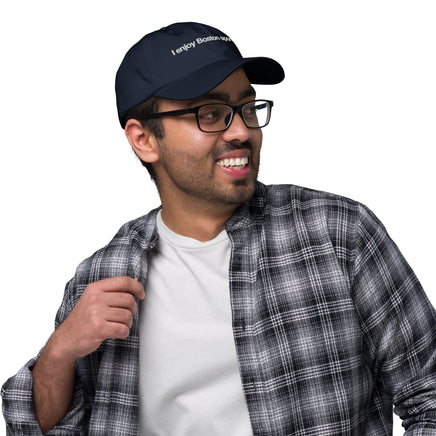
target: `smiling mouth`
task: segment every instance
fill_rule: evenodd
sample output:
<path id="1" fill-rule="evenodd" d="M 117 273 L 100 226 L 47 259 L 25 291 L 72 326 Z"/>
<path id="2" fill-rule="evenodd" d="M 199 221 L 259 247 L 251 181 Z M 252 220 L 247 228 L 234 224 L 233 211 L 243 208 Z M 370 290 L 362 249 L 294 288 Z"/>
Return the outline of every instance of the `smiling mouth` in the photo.
<path id="1" fill-rule="evenodd" d="M 217 164 L 222 167 L 240 170 L 244 169 L 248 164 L 249 159 L 247 158 L 249 157 L 240 157 L 236 158 L 228 158 L 222 159 L 217 161 Z"/>

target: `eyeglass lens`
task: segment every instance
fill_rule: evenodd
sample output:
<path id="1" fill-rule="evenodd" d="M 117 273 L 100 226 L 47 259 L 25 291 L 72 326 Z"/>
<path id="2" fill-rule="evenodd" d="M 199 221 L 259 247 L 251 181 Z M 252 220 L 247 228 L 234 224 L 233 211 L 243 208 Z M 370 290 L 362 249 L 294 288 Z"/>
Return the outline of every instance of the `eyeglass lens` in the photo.
<path id="1" fill-rule="evenodd" d="M 213 132 L 225 130 L 231 124 L 233 117 L 233 110 L 231 106 L 224 104 L 216 103 L 218 104 L 208 104 L 201 107 L 198 112 L 198 121 L 200 129 L 206 132 Z M 255 101 L 245 104 L 242 108 L 242 117 L 247 127 L 254 128 L 260 128 L 268 124 L 270 116 L 270 107 L 267 101 Z"/>

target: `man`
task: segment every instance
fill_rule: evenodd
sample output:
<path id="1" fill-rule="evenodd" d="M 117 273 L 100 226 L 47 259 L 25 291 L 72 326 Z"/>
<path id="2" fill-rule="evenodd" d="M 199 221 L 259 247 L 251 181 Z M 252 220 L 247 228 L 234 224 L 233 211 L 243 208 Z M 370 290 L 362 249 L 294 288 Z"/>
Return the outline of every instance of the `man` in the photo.
<path id="1" fill-rule="evenodd" d="M 54 332 L 37 359 L 33 360 L 3 386 L 4 413 L 9 434 L 48 434 L 133 435 L 391 435 L 393 404 L 409 434 L 436 435 L 436 315 L 416 278 L 377 218 L 363 205 L 342 197 L 293 186 L 263 186 L 257 179 L 263 127 L 269 123 L 273 102 L 257 99 L 252 83 L 275 84 L 285 77 L 281 65 L 269 58 L 242 58 L 234 43 L 219 30 L 197 23 L 177 23 L 148 35 L 129 50 L 118 71 L 116 85 L 119 120 L 133 149 L 155 181 L 163 207 L 123 226 L 112 241 L 81 264 L 67 287 Z"/>

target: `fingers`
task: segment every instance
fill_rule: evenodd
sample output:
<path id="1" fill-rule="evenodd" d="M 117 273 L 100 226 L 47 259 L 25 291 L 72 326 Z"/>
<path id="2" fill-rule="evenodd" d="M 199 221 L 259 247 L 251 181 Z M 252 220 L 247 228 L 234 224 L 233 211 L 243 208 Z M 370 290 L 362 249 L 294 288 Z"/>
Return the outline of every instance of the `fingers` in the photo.
<path id="1" fill-rule="evenodd" d="M 100 320 L 105 322 L 100 330 L 104 337 L 123 338 L 127 337 L 133 324 L 133 317 L 138 309 L 135 297 L 139 299 L 143 299 L 145 295 L 143 287 L 139 281 L 125 276 L 120 276 L 101 280 L 92 284 L 95 295 L 100 300 L 100 306 L 98 312 Z"/>
<path id="2" fill-rule="evenodd" d="M 133 295 L 129 293 L 121 292 L 108 292 L 105 296 L 105 304 L 110 308 L 117 308 L 126 309 L 130 311 L 133 316 L 137 311 L 137 304 Z"/>
<path id="3" fill-rule="evenodd" d="M 105 331 L 103 337 L 103 339 L 113 338 L 116 339 L 127 339 L 130 333 L 130 328 L 125 325 L 126 324 L 118 323 L 114 323 L 108 322 L 105 326 Z"/>
<path id="4" fill-rule="evenodd" d="M 132 326 L 133 322 L 133 318 L 132 313 L 130 310 L 121 308 L 109 308 L 106 314 L 106 321 L 109 322 L 122 324 L 126 326 L 129 330 Z"/>
<path id="5" fill-rule="evenodd" d="M 129 277 L 125 276 L 118 276 L 120 277 L 107 278 L 94 283 L 98 285 L 101 290 L 105 292 L 125 292 L 130 293 L 140 300 L 144 298 L 145 294 L 144 289 L 141 283 L 137 279 L 133 279 Z"/>
<path id="6" fill-rule="evenodd" d="M 103 340 L 110 338 L 124 339 L 128 337 L 133 323 L 133 317 L 138 309 L 136 299 L 143 299 L 145 295 L 144 288 L 138 280 L 124 276 L 105 279 L 89 284 L 67 318 L 57 331 L 55 338 L 61 353 L 69 358 L 77 358 L 82 357 L 96 350 Z"/>

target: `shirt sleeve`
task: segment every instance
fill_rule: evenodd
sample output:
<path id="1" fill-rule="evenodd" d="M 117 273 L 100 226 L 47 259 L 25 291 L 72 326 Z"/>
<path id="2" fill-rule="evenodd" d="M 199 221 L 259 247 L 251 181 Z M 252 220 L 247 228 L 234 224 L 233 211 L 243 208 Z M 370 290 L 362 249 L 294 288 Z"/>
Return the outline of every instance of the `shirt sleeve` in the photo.
<path id="1" fill-rule="evenodd" d="M 6 381 L 1 390 L 3 414 L 6 422 L 7 435 L 32 435 L 32 436 L 43 435 L 36 420 L 32 393 L 33 387 L 33 383 L 32 370 L 37 361 L 37 357 L 29 361 L 17 374 Z M 86 419 L 85 406 L 85 394 L 81 380 L 81 375 L 76 369 L 75 383 L 73 397 L 69 410 L 63 419 L 59 422 L 57 426 L 46 434 L 56 436 L 64 436 L 86 435 L 85 423 Z M 72 308 L 73 294 L 74 285 L 73 280 L 67 284 L 63 300 L 56 317 L 55 325 L 56 329 L 68 315 Z"/>
<path id="2" fill-rule="evenodd" d="M 355 242 L 353 290 L 365 340 L 369 351 L 372 368 L 376 378 L 376 383 L 380 383 L 384 392 L 391 397 L 397 414 L 401 417 L 408 436 L 417 435 L 436 435 L 436 313 L 412 270 L 388 235 L 384 227 L 371 212 L 362 206 Z"/>

